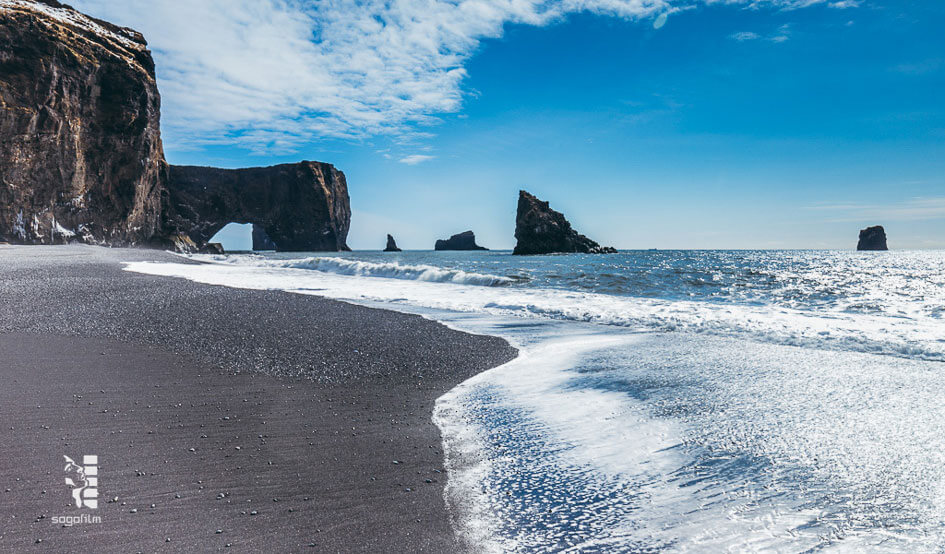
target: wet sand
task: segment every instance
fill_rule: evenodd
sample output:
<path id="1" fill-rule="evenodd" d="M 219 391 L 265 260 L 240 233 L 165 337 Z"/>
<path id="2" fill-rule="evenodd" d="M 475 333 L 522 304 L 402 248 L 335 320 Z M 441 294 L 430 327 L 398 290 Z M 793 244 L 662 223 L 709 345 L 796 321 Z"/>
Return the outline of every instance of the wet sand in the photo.
<path id="1" fill-rule="evenodd" d="M 441 552 L 459 549 L 448 522 L 442 491 L 445 480 L 439 432 L 429 419 L 436 398 L 466 378 L 515 357 L 515 350 L 500 339 L 464 334 L 419 317 L 345 304 L 312 296 L 224 288 L 121 271 L 121 261 L 170 259 L 169 253 L 71 246 L 67 247 L 0 247 L 0 443 L 5 447 L 0 466 L 0 551 L 202 551 L 228 548 L 232 551 Z M 88 453 L 99 456 L 101 506 L 96 510 L 75 508 L 65 479 L 63 454 L 77 460 Z M 102 521 L 64 527 L 52 517 L 85 514 L 100 517 Z"/>

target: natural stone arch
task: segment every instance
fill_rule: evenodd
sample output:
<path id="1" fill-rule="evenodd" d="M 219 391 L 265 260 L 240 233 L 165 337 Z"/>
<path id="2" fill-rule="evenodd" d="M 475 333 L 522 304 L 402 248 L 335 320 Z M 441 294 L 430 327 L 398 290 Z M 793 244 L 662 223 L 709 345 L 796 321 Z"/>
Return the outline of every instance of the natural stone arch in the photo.
<path id="1" fill-rule="evenodd" d="M 330 251 L 347 250 L 346 239 L 350 222 L 350 209 L 345 175 L 329 164 L 316 162 L 301 162 L 267 167 L 230 170 L 205 167 L 183 166 L 170 166 L 168 187 L 169 227 L 189 237 L 199 249 L 228 223 L 252 224 L 265 233 L 278 251 Z"/>

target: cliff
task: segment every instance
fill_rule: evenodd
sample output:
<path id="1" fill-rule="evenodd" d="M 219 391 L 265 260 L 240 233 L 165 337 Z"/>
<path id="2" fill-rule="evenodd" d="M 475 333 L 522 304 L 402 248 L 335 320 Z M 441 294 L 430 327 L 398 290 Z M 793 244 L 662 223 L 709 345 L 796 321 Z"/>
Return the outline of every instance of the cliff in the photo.
<path id="1" fill-rule="evenodd" d="M 42 3 L 13 0 L 0 0 L 0 205 L 0 240 L 24 243 L 45 244 L 78 240 L 90 243 L 128 245 L 145 243 L 160 232 L 162 191 L 166 170 L 159 129 L 160 101 L 154 75 L 154 63 L 143 37 L 137 32 L 87 17 L 54 1 Z"/>
<path id="2" fill-rule="evenodd" d="M 517 243 L 512 254 L 523 255 L 559 253 L 616 253 L 616 249 L 602 246 L 574 230 L 563 214 L 550 208 L 549 204 L 522 190 L 519 195 L 517 211 L 515 235 Z"/>
<path id="3" fill-rule="evenodd" d="M 255 223 L 279 250 L 345 250 L 351 208 L 344 174 L 327 163 L 312 162 L 236 170 L 190 167 L 169 167 L 164 157 L 159 128 L 160 99 L 155 80 L 154 63 L 144 38 L 136 31 L 91 18 L 53 0 L 0 0 L 0 241 L 29 244 L 43 244 L 76 241 L 119 246 L 148 245 L 193 252 L 202 249 L 215 232 L 230 222 Z"/>
<path id="4" fill-rule="evenodd" d="M 857 248 L 858 251 L 884 251 L 888 250 L 887 239 L 883 226 L 873 226 L 862 230 L 859 233 Z"/>
<path id="5" fill-rule="evenodd" d="M 435 250 L 487 250 L 489 249 L 476 244 L 474 232 L 470 230 L 457 234 L 453 235 L 448 239 L 440 239 L 435 242 Z"/>

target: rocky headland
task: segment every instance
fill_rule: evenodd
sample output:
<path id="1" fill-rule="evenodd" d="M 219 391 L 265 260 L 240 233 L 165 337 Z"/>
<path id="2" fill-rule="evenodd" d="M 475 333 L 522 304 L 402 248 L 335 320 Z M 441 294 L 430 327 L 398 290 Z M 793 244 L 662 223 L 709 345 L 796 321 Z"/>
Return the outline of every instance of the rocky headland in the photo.
<path id="1" fill-rule="evenodd" d="M 240 170 L 170 166 L 165 160 L 160 132 L 160 98 L 155 79 L 155 65 L 143 35 L 135 31 L 92 18 L 54 0 L 0 0 L 0 145 L 0 241 L 24 244 L 51 244 L 74 242 L 115 246 L 151 246 L 188 251 L 200 251 L 215 232 L 230 222 L 257 224 L 266 232 L 276 250 L 345 250 L 351 209 L 344 174 L 329 164 L 313 162 Z"/>

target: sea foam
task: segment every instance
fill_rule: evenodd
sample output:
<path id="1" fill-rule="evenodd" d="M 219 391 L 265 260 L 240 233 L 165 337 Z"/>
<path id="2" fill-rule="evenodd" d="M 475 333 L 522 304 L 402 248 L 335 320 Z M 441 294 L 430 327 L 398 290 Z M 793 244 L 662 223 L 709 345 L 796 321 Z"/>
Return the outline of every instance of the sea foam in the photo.
<path id="1" fill-rule="evenodd" d="M 383 263 L 346 259 L 337 257 L 312 257 L 288 259 L 273 259 L 256 256 L 238 256 L 194 255 L 189 257 L 194 260 L 241 266 L 312 270 L 349 276 L 386 278 L 404 280 L 483 286 L 505 286 L 516 282 L 512 278 L 437 267 L 429 265 L 408 265 L 391 262 Z"/>
<path id="2" fill-rule="evenodd" d="M 619 296 L 589 292 L 508 286 L 513 281 L 509 278 L 434 267 L 362 262 L 328 257 L 276 260 L 254 256 L 200 257 L 215 263 L 200 265 L 144 262 L 127 264 L 129 270 L 191 279 L 195 281 L 246 288 L 277 289 L 313 293 L 337 299 L 361 302 L 382 302 L 436 309 L 505 316 L 591 323 L 650 331 L 685 332 L 744 338 L 786 345 L 862 352 L 945 362 L 945 342 L 942 338 L 942 321 L 934 318 L 919 319 L 835 310 L 821 312 L 787 307 Z"/>

